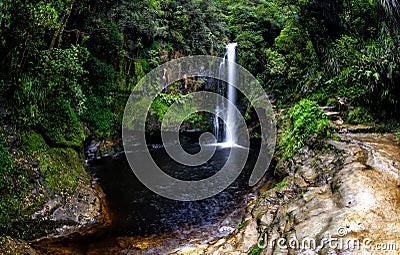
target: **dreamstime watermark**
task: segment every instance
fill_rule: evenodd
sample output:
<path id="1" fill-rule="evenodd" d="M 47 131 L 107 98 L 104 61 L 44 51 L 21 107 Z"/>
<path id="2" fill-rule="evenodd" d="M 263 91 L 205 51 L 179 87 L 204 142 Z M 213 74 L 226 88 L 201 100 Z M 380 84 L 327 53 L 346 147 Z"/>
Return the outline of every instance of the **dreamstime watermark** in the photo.
<path id="1" fill-rule="evenodd" d="M 199 181 L 185 181 L 174 178 L 164 173 L 153 159 L 146 145 L 145 132 L 146 117 L 152 103 L 163 90 L 175 82 L 190 77 L 205 77 L 217 80 L 226 75 L 220 75 L 220 70 L 221 63 L 225 63 L 223 58 L 208 56 L 191 56 L 170 61 L 158 67 L 150 72 L 136 85 L 129 98 L 124 111 L 122 133 L 124 148 L 129 163 L 133 171 L 140 181 L 155 193 L 174 200 L 189 201 L 204 199 L 217 194 L 229 186 L 240 174 L 247 160 L 250 141 L 245 119 L 234 104 L 217 93 L 207 91 L 195 92 L 172 104 L 165 114 L 161 126 L 162 141 L 169 156 L 178 163 L 192 167 L 199 166 L 207 162 L 215 154 L 216 146 L 209 146 L 210 141 L 216 142 L 213 134 L 206 132 L 200 136 L 199 143 L 201 148 L 199 153 L 193 155 L 186 152 L 179 143 L 179 130 L 182 123 L 187 117 L 196 112 L 207 112 L 215 114 L 226 123 L 228 118 L 226 111 L 216 111 L 216 104 L 222 104 L 234 109 L 235 133 L 238 145 L 231 148 L 229 157 L 225 164 L 217 173 L 210 177 Z M 253 75 L 244 68 L 230 61 L 228 65 L 234 65 L 236 72 L 235 84 L 229 84 L 239 90 L 254 108 L 259 120 L 261 129 L 261 145 L 259 155 L 249 181 L 249 185 L 255 185 L 262 177 L 268 168 L 271 161 L 275 146 L 276 127 L 272 107 L 264 90 Z M 224 77 L 223 81 L 228 82 Z"/>
<path id="2" fill-rule="evenodd" d="M 342 227 L 337 230 L 337 234 L 335 236 L 329 235 L 319 239 L 308 237 L 298 240 L 294 235 L 287 238 L 279 238 L 274 240 L 268 241 L 267 234 L 265 234 L 257 242 L 258 247 L 262 249 L 269 247 L 270 248 L 277 248 L 281 250 L 309 250 L 317 252 L 325 248 L 333 250 L 350 251 L 359 251 L 363 250 L 374 253 L 370 254 L 376 254 L 380 252 L 392 252 L 395 254 L 400 248 L 399 243 L 395 242 L 376 242 L 369 238 L 364 238 L 361 240 L 357 238 L 345 237 L 348 233 L 347 228 Z"/>

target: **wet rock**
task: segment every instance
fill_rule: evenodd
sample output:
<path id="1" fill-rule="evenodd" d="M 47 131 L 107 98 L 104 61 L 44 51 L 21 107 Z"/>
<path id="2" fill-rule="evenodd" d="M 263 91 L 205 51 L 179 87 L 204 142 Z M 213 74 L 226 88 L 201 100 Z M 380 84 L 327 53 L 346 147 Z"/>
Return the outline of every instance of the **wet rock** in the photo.
<path id="1" fill-rule="evenodd" d="M 238 252 L 247 253 L 257 245 L 261 232 L 266 243 L 266 247 L 262 250 L 260 254 L 370 254 L 366 248 L 352 249 L 348 247 L 331 247 L 327 241 L 321 245 L 323 238 L 336 238 L 335 240 L 349 240 L 362 242 L 370 239 L 376 242 L 399 243 L 400 223 L 398 219 L 400 194 L 399 189 L 400 171 L 393 162 L 400 162 L 400 148 L 391 139 L 371 134 L 340 135 L 341 141 L 328 141 L 334 148 L 318 155 L 309 151 L 307 153 L 312 158 L 306 158 L 305 154 L 296 156 L 291 163 L 283 166 L 291 168 L 288 172 L 293 174 L 286 180 L 287 186 L 282 188 L 265 189 L 256 203 L 250 206 L 245 226 L 238 232 L 220 242 L 216 242 L 220 248 L 210 245 L 208 250 L 218 251 L 213 254 L 231 254 L 224 252 L 223 247 L 229 247 L 228 252 Z M 292 247 L 276 245 L 282 239 L 286 242 L 293 240 L 299 242 L 297 246 Z M 301 247 L 303 240 L 315 240 L 315 247 Z M 228 245 L 236 243 L 235 249 Z M 334 150 L 342 151 L 341 155 Z"/>
<path id="2" fill-rule="evenodd" d="M 177 254 L 186 255 L 199 255 L 204 254 L 203 251 L 203 250 L 207 248 L 207 245 L 200 245 L 196 247 L 185 247 L 181 249 L 180 250 Z"/>
<path id="3" fill-rule="evenodd" d="M 33 255 L 37 255 L 38 253 L 24 241 L 12 238 L 6 237 L 1 237 L 0 242 L 0 254 L 16 254 Z"/>
<path id="4" fill-rule="evenodd" d="M 318 172 L 317 174 L 315 170 L 311 165 L 309 166 L 305 166 L 300 169 L 299 172 L 298 172 L 301 177 L 303 177 L 304 180 L 310 183 L 311 182 L 313 182 L 318 176 Z"/>
<path id="5" fill-rule="evenodd" d="M 259 235 L 258 233 L 258 229 L 256 220 L 252 220 L 248 225 L 247 224 L 243 233 L 243 238 L 239 241 L 238 250 L 244 253 L 245 253 L 249 252 L 252 247 L 257 243 Z"/>

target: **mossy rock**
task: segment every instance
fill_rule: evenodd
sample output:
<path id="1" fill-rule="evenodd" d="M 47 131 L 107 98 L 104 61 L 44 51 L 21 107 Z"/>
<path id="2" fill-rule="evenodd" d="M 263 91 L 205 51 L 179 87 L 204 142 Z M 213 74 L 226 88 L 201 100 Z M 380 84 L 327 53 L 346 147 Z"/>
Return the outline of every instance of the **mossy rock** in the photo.
<path id="1" fill-rule="evenodd" d="M 71 192 L 77 187 L 79 178 L 81 174 L 87 175 L 82 163 L 82 159 L 80 159 L 78 153 L 74 150 L 70 148 L 53 148 L 44 152 L 39 156 L 40 166 L 40 172 L 42 177 L 45 182 L 46 186 L 53 192 L 57 194 L 64 192 Z"/>
<path id="2" fill-rule="evenodd" d="M 50 145 L 57 147 L 71 147 L 78 148 L 82 145 L 85 138 L 84 131 L 76 112 L 72 108 L 69 101 L 65 99 L 56 99 L 52 109 L 47 109 L 44 118 L 44 120 L 41 124 L 40 128 L 43 132 L 44 136 Z"/>
<path id="3" fill-rule="evenodd" d="M 3 234 L 9 232 L 12 227 L 12 221 L 19 217 L 25 210 L 30 205 L 24 199 L 29 189 L 29 177 L 26 170 L 14 165 L 13 159 L 10 155 L 7 148 L 4 145 L 0 135 L 0 233 Z"/>
<path id="4" fill-rule="evenodd" d="M 28 154 L 32 154 L 36 152 L 42 151 L 48 149 L 48 146 L 43 137 L 39 134 L 33 131 L 26 131 L 22 133 L 23 148 Z"/>

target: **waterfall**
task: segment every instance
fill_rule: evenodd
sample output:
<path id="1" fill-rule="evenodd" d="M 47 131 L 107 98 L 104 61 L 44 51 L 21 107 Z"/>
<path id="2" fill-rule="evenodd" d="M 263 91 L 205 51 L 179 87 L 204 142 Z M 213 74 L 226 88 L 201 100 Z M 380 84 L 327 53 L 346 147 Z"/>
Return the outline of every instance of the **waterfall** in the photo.
<path id="1" fill-rule="evenodd" d="M 221 142 L 223 138 L 221 135 L 221 130 L 220 126 L 224 125 L 220 125 L 220 121 L 218 116 L 216 115 L 219 114 L 223 109 L 224 111 L 224 107 L 222 107 L 221 103 L 218 99 L 216 106 L 216 108 L 214 117 L 213 122 L 213 132 L 217 143 Z M 223 62 L 220 64 L 219 69 L 219 79 L 217 87 L 217 93 L 221 95 L 223 94 L 222 83 L 224 76 L 225 61 L 227 54 L 226 55 L 225 53 Z"/>
<path id="2" fill-rule="evenodd" d="M 236 122 L 234 105 L 236 105 L 236 88 L 231 85 L 236 83 L 236 73 L 235 60 L 236 56 L 235 49 L 238 43 L 231 43 L 226 46 L 227 52 L 228 79 L 227 90 L 227 98 L 233 105 L 227 105 L 227 121 L 225 131 L 225 138 L 224 142 L 230 145 L 236 144 Z"/>
<path id="3" fill-rule="evenodd" d="M 220 65 L 219 76 L 220 79 L 218 85 L 218 93 L 222 95 L 223 94 L 222 85 L 222 80 L 226 80 L 224 76 L 227 74 L 227 80 L 228 82 L 226 91 L 227 93 L 227 99 L 232 102 L 233 105 L 236 105 L 236 89 L 231 85 L 236 83 L 236 68 L 234 64 L 235 62 L 235 49 L 238 43 L 231 43 L 226 46 L 226 51 L 223 62 Z M 227 115 L 227 120 L 226 125 L 221 125 L 217 115 L 214 115 L 213 123 L 214 127 L 214 135 L 216 139 L 217 143 L 223 141 L 226 145 L 231 146 L 236 144 L 236 139 L 235 135 L 236 131 L 235 122 L 236 119 L 234 115 L 235 113 L 234 108 L 229 106 L 221 106 L 221 102 L 217 102 L 216 109 L 216 113 L 220 113 L 222 111 L 226 111 Z M 223 135 L 221 134 L 221 130 L 223 131 Z"/>

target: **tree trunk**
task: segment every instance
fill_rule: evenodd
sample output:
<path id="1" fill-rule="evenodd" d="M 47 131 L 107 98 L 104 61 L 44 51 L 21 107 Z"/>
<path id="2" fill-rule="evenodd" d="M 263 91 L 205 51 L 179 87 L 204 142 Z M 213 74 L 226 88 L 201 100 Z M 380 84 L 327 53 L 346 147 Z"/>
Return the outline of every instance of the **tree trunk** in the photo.
<path id="1" fill-rule="evenodd" d="M 53 49 L 56 43 L 58 37 L 58 46 L 60 46 L 62 39 L 62 35 L 66 26 L 68 22 L 69 17 L 72 11 L 75 0 L 73 0 L 70 5 L 67 11 L 63 16 L 60 23 L 62 24 L 53 36 L 49 49 Z"/>

